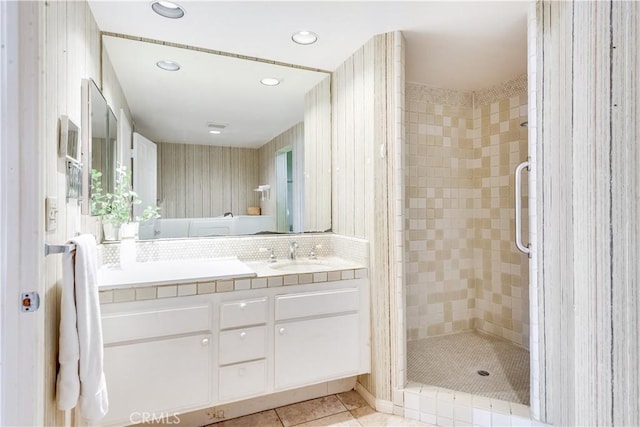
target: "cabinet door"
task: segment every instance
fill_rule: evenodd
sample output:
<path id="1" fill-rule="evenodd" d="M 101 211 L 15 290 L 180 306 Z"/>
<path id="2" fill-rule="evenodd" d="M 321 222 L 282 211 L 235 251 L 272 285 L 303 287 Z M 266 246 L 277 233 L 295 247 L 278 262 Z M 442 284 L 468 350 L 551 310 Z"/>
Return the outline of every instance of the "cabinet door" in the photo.
<path id="1" fill-rule="evenodd" d="M 109 412 L 101 424 L 123 423 L 128 424 L 140 419 L 140 413 L 171 414 L 175 411 L 207 405 L 211 400 L 212 365 L 211 360 L 211 335 L 198 335 L 155 341 L 106 347 L 104 355 L 104 368 L 109 398 Z"/>
<path id="2" fill-rule="evenodd" d="M 275 332 L 275 389 L 282 389 L 305 384 L 309 384 L 358 373 L 360 356 L 359 352 L 358 319 L 357 313 L 323 318 L 277 324 Z"/>

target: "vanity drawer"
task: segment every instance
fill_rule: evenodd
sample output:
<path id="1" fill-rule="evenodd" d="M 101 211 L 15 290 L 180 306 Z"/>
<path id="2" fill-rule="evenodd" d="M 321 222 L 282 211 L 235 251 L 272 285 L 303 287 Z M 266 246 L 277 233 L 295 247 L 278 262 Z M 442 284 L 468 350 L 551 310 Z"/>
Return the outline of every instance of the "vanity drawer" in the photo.
<path id="1" fill-rule="evenodd" d="M 220 309 L 220 329 L 225 329 L 266 323 L 267 319 L 267 314 L 268 304 L 266 298 L 236 301 L 223 303 Z"/>
<path id="2" fill-rule="evenodd" d="M 266 364 L 265 360 L 255 361 L 219 368 L 219 396 L 221 401 L 263 393 L 266 388 Z"/>
<path id="3" fill-rule="evenodd" d="M 357 288 L 332 290 L 284 295 L 277 296 L 275 304 L 275 316 L 276 320 L 282 320 L 349 312 L 358 311 L 359 307 L 359 296 Z"/>
<path id="4" fill-rule="evenodd" d="M 221 332 L 219 339 L 219 364 L 224 365 L 257 359 L 264 358 L 266 351 L 266 326 L 261 326 L 257 327 L 245 328 Z"/>
<path id="5" fill-rule="evenodd" d="M 104 344 L 109 344 L 136 340 L 172 336 L 211 330 L 211 306 L 207 304 L 141 311 L 135 312 L 103 313 L 102 318 L 103 338 Z"/>

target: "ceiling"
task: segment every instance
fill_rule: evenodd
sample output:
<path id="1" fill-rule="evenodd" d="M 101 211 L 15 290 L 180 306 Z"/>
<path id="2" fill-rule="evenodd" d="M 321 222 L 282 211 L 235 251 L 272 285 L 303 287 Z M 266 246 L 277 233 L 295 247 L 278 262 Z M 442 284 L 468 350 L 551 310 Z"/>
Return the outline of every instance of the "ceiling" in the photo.
<path id="1" fill-rule="evenodd" d="M 472 91 L 498 84 L 525 73 L 527 68 L 526 33 L 528 0 L 495 2 L 483 1 L 360 1 L 356 2 L 306 1 L 176 1 L 186 12 L 182 19 L 167 19 L 152 12 L 150 0 L 109 1 L 88 0 L 100 30 L 220 51 L 330 71 L 334 70 L 374 35 L 401 29 L 406 40 L 405 68 L 407 81 L 443 88 Z M 256 70 L 251 71 L 233 68 L 235 63 L 247 62 L 200 52 L 116 38 L 107 37 L 104 44 L 125 93 L 137 129 L 151 140 L 201 144 L 258 147 L 302 119 L 303 94 L 322 78 L 324 74 L 250 61 Z M 311 30 L 319 35 L 318 42 L 307 47 L 291 42 L 291 35 L 297 30 Z M 174 73 L 157 70 L 154 63 L 160 59 L 170 59 L 181 64 L 184 69 Z M 221 135 L 208 135 L 205 124 L 212 121 L 230 124 Z M 275 87 L 262 87 L 257 81 L 268 76 L 284 77 L 284 83 Z"/>
<path id="2" fill-rule="evenodd" d="M 136 131 L 155 142 L 164 142 L 257 148 L 302 120 L 304 113 L 304 94 L 329 75 L 327 74 L 185 49 L 104 35 L 103 43 L 124 92 L 135 123 Z M 156 62 L 167 58 L 181 65 L 181 70 L 174 72 L 162 70 L 156 66 Z M 282 83 L 273 87 L 262 85 L 259 81 L 266 77 L 277 77 Z M 225 126 L 220 134 L 210 134 L 209 123 Z"/>
<path id="3" fill-rule="evenodd" d="M 476 90 L 500 83 L 526 72 L 526 17 L 529 1 L 515 1 L 358 1 L 354 2 L 310 1 L 175 1 L 187 11 L 184 17 L 176 20 L 164 18 L 152 12 L 149 0 L 111 1 L 89 0 L 90 6 L 101 30 L 150 38 L 312 67 L 332 71 L 374 35 L 400 29 L 406 37 L 406 81 L 453 89 Z M 309 46 L 297 45 L 290 40 L 292 33 L 304 29 L 314 31 L 319 35 L 319 42 Z"/>

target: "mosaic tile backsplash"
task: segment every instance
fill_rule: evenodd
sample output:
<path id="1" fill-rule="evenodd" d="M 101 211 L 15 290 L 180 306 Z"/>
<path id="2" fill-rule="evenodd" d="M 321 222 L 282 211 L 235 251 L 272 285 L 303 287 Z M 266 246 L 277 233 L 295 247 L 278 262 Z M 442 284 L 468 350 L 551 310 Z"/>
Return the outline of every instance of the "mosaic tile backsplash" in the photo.
<path id="1" fill-rule="evenodd" d="M 315 247 L 316 256 L 324 257 L 333 255 L 365 265 L 368 263 L 368 244 L 366 240 L 326 233 L 318 234 L 305 234 L 269 236 L 241 236 L 218 238 L 187 239 L 138 241 L 136 247 L 136 262 L 159 261 L 173 259 L 186 259 L 216 257 L 236 256 L 243 261 L 253 261 L 265 259 L 269 256 L 268 252 L 259 251 L 261 248 L 273 249 L 277 259 L 286 259 L 289 252 L 289 246 L 291 242 L 296 242 L 298 246 L 297 252 L 299 257 L 307 257 Z M 118 264 L 120 251 L 118 242 L 100 245 L 101 264 Z"/>
<path id="2" fill-rule="evenodd" d="M 476 92 L 460 92 L 457 96 L 450 91 L 407 83 L 406 113 L 405 228 L 407 320 L 407 339 L 413 340 L 476 328 L 508 339 L 517 344 L 528 347 L 528 259 L 514 247 L 513 172 L 517 164 L 527 159 L 527 131 L 519 125 L 527 119 L 526 75 L 512 81 Z M 523 202 L 523 218 L 527 217 L 527 198 Z"/>

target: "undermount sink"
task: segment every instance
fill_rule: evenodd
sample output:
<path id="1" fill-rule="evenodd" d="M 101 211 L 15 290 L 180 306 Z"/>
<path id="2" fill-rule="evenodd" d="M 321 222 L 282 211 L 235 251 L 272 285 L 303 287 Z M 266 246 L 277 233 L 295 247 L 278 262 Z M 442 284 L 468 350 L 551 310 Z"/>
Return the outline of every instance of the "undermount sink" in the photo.
<path id="1" fill-rule="evenodd" d="M 312 260 L 308 259 L 306 260 L 301 260 L 281 261 L 271 264 L 269 264 L 269 268 L 277 270 L 293 272 L 324 271 L 329 271 L 335 269 L 334 265 L 326 261 L 320 260 Z"/>

